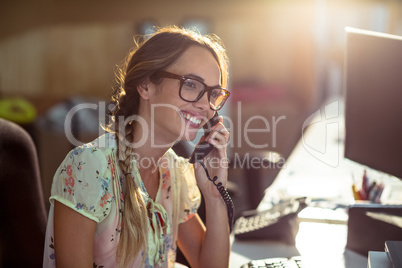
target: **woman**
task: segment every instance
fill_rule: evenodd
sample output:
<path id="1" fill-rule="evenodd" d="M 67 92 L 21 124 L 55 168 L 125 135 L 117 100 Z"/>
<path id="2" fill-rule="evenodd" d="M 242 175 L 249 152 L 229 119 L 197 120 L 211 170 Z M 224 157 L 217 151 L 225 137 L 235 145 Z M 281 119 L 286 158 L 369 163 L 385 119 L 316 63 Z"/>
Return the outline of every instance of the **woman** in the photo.
<path id="1" fill-rule="evenodd" d="M 55 174 L 52 187 L 51 205 L 47 230 L 44 259 L 44 267 L 136 267 L 174 267 L 177 244 L 192 267 L 227 267 L 230 250 L 228 216 L 225 203 L 215 185 L 218 181 L 225 187 L 227 178 L 226 149 L 229 133 L 220 120 L 204 139 L 215 147 L 204 160 L 215 159 L 214 165 L 206 165 L 210 174 L 218 178 L 215 183 L 207 179 L 206 172 L 198 162 L 193 165 L 186 160 L 177 156 L 170 148 L 177 140 L 194 140 L 197 131 L 221 108 L 229 94 L 224 88 L 227 83 L 227 58 L 224 50 L 217 37 L 206 37 L 187 30 L 171 27 L 160 30 L 130 53 L 126 65 L 119 74 L 120 86 L 114 90 L 112 100 L 115 105 L 107 133 L 91 143 L 81 146 L 70 152 Z M 204 195 L 206 209 L 206 227 L 202 222 L 196 212 L 200 202 L 199 188 Z"/>

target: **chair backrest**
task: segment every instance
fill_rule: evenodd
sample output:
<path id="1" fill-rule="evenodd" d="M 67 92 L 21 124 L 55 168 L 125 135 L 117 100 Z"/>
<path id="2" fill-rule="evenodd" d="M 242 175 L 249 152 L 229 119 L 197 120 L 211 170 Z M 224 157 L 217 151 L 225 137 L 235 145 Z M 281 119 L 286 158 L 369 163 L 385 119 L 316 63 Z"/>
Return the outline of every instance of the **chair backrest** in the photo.
<path id="1" fill-rule="evenodd" d="M 41 184 L 37 154 L 35 146 L 32 139 L 26 131 L 18 125 L 9 121 L 0 118 L 0 267 L 42 267 L 44 241 L 46 229 L 47 213 L 45 209 Z"/>

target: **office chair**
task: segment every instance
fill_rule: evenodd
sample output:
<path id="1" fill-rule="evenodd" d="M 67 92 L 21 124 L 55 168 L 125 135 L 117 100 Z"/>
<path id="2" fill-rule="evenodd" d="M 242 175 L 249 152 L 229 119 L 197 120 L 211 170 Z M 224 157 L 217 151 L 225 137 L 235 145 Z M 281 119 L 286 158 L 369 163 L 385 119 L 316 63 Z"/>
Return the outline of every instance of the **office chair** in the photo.
<path id="1" fill-rule="evenodd" d="M 42 267 L 43 253 L 47 219 L 47 214 L 45 209 L 39 171 L 39 165 L 35 146 L 32 139 L 24 129 L 18 125 L 9 121 L 0 118 L 0 267 Z"/>

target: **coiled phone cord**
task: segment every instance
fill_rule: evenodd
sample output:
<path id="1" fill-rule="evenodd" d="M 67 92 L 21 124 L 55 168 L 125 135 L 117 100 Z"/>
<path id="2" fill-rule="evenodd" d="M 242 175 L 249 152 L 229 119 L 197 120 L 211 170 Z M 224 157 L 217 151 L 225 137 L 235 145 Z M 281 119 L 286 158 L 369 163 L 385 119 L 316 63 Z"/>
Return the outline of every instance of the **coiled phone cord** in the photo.
<path id="1" fill-rule="evenodd" d="M 228 217 L 230 232 L 231 233 L 233 228 L 234 222 L 234 205 L 232 200 L 228 192 L 222 184 L 221 182 L 217 183 L 216 182 L 218 178 L 216 175 L 213 179 L 210 178 L 209 173 L 203 161 L 199 160 L 197 161 L 201 164 L 205 171 L 208 179 L 209 180 L 216 186 L 224 201 L 227 207 Z"/>

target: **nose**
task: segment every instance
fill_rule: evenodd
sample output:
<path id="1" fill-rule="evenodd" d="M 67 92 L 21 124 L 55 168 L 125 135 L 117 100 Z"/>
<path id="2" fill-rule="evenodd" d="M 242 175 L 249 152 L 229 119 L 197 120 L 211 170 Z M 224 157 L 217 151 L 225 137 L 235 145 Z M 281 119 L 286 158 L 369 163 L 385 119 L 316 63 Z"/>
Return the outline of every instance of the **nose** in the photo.
<path id="1" fill-rule="evenodd" d="M 201 110 L 209 110 L 210 108 L 210 103 L 208 98 L 208 94 L 206 91 L 204 94 L 198 101 L 194 103 L 196 107 L 200 109 Z"/>

